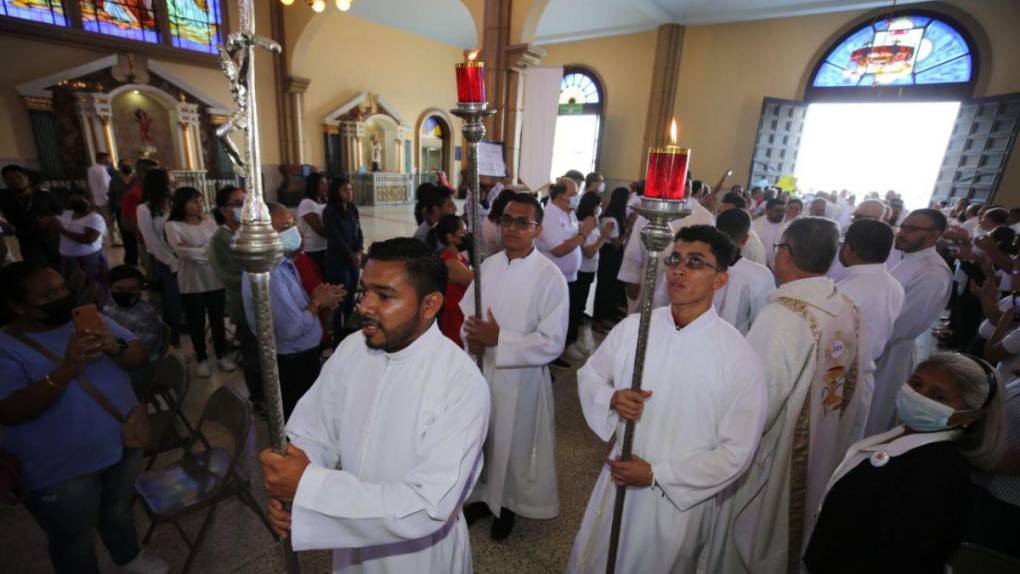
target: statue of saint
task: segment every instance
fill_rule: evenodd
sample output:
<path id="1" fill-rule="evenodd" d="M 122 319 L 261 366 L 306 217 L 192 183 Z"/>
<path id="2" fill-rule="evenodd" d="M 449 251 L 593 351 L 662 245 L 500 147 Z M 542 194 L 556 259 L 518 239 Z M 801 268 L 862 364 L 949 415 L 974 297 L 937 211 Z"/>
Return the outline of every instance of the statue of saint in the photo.
<path id="1" fill-rule="evenodd" d="M 377 172 L 381 171 L 382 157 L 382 144 L 378 141 L 377 137 L 374 135 L 370 137 L 372 153 L 372 172 Z"/>

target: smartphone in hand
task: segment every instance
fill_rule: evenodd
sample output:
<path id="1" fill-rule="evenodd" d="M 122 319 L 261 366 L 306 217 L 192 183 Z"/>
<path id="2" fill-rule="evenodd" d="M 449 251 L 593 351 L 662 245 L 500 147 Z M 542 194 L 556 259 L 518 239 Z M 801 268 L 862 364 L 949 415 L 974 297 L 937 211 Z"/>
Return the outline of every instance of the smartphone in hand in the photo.
<path id="1" fill-rule="evenodd" d="M 97 307 L 93 304 L 88 304 L 77 307 L 72 310 L 72 318 L 76 330 L 80 331 L 84 331 L 88 330 L 97 333 L 105 332 L 107 329 L 101 318 Z"/>

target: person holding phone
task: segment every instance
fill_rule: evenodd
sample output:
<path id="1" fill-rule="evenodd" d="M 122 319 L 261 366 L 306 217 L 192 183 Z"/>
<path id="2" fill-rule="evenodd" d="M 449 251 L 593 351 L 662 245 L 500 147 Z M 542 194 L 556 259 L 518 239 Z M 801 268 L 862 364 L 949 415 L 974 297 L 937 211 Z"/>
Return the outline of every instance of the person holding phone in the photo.
<path id="1" fill-rule="evenodd" d="M 19 459 L 29 494 L 24 504 L 45 534 L 50 558 L 56 573 L 99 572 L 94 539 L 98 531 L 114 563 L 132 572 L 167 572 L 167 564 L 143 553 L 139 545 L 131 505 L 133 485 L 141 467 L 142 451 L 123 447 L 122 424 L 85 389 L 89 384 L 125 416 L 138 404 L 126 372 L 146 364 L 148 350 L 134 335 L 110 319 L 98 314 L 92 305 L 78 312 L 80 325 L 89 324 L 94 328 L 81 328 L 72 320 L 74 300 L 59 272 L 34 262 L 17 262 L 0 269 L 0 299 L 7 322 L 0 334 L 0 423 L 5 427 L 2 449 Z"/>

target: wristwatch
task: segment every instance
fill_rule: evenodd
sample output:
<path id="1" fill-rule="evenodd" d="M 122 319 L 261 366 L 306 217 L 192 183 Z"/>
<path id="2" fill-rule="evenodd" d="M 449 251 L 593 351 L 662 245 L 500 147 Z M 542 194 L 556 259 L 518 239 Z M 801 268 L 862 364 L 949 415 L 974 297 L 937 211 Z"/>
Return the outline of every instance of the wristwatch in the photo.
<path id="1" fill-rule="evenodd" d="M 109 356 L 114 357 L 118 357 L 124 353 L 127 350 L 128 346 L 127 342 L 121 338 L 116 338 L 115 340 L 118 346 L 117 350 L 112 353 L 108 353 Z"/>

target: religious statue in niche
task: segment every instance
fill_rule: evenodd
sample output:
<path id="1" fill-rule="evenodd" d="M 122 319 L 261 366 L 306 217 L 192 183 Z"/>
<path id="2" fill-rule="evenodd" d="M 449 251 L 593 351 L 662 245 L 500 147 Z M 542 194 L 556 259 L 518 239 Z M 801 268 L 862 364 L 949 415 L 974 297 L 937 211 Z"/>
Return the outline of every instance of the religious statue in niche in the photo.
<path id="1" fill-rule="evenodd" d="M 151 132 L 153 120 L 142 108 L 135 108 L 134 116 L 139 128 L 140 137 L 142 144 L 139 150 L 139 158 L 150 159 L 156 156 L 158 151 L 152 142 Z"/>
<path id="2" fill-rule="evenodd" d="M 382 157 L 382 145 L 376 136 L 372 134 L 371 138 L 372 162 L 371 172 L 377 172 L 381 171 Z"/>

